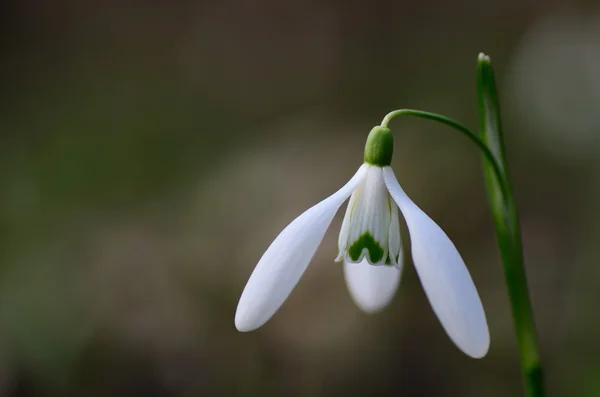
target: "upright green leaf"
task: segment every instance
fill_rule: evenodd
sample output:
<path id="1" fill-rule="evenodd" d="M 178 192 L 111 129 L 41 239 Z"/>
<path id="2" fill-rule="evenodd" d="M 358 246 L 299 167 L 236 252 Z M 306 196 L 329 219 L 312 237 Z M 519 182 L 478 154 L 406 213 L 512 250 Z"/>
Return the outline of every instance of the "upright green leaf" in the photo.
<path id="1" fill-rule="evenodd" d="M 527 284 L 522 249 L 518 216 L 510 182 L 503 139 L 499 104 L 493 70 L 489 56 L 480 53 L 478 58 L 477 77 L 477 85 L 480 127 L 480 137 L 490 150 L 497 164 L 492 163 L 487 156 L 483 156 L 484 175 L 499 247 L 503 264 L 506 282 L 515 326 L 522 369 L 524 378 L 526 394 L 529 397 L 544 397 L 543 376 L 535 326 Z M 495 168 L 500 168 L 501 180 Z"/>

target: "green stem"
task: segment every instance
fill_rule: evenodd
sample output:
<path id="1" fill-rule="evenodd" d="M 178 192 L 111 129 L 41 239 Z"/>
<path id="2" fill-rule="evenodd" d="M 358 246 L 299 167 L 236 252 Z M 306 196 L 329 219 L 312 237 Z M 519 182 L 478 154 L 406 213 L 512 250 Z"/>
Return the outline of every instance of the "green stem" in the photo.
<path id="1" fill-rule="evenodd" d="M 499 104 L 493 71 L 489 57 L 481 53 L 478 60 L 477 81 L 480 128 L 480 137 L 491 150 L 494 161 L 486 154 L 483 160 L 486 185 L 499 247 L 503 264 L 507 288 L 513 316 L 526 394 L 529 397 L 544 397 L 543 374 L 532 308 L 528 290 L 522 247 L 518 215 L 511 187 L 505 153 L 501 124 Z M 503 178 L 499 178 L 497 170 L 499 164 Z M 504 185 L 499 190 L 499 184 Z"/>
<path id="2" fill-rule="evenodd" d="M 484 155 L 489 161 L 494 170 L 496 176 L 500 182 L 501 188 L 504 192 L 509 193 L 508 187 L 504 180 L 504 176 L 501 170 L 501 166 L 496 161 L 496 159 L 486 144 L 474 133 L 458 122 L 444 116 L 428 112 L 410 109 L 398 109 L 387 114 L 382 121 L 381 126 L 387 128 L 392 119 L 397 116 L 413 116 L 427 119 L 439 122 L 458 130 L 464 134 L 473 142 L 477 145 Z"/>

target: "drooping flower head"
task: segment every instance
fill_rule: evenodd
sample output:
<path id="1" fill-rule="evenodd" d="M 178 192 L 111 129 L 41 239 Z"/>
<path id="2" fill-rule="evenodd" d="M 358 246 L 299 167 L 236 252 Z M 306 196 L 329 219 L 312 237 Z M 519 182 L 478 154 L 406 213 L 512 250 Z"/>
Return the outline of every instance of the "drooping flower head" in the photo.
<path id="1" fill-rule="evenodd" d="M 439 226 L 413 203 L 400 186 L 390 166 L 393 152 L 393 136 L 387 127 L 374 127 L 370 132 L 365 149 L 364 163 L 347 183 L 335 193 L 300 215 L 279 234 L 258 262 L 240 298 L 235 317 L 236 328 L 240 331 L 252 331 L 267 322 L 288 297 L 311 261 L 336 213 L 344 202 L 350 197 L 338 240 L 339 251 L 336 261 L 343 261 L 345 278 L 352 298 L 363 311 L 370 313 L 378 312 L 388 305 L 399 285 L 403 261 L 398 208 L 406 221 L 410 234 L 412 258 L 422 285 L 434 311 L 448 335 L 463 352 L 474 358 L 484 357 L 489 347 L 489 333 L 484 311 L 476 289 L 468 271 L 456 248 Z"/>

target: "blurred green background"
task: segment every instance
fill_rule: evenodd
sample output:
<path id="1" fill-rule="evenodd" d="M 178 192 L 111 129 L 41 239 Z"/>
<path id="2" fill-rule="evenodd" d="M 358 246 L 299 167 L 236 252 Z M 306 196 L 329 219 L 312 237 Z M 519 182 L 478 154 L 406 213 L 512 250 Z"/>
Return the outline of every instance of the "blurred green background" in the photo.
<path id="1" fill-rule="evenodd" d="M 519 364 L 501 267 L 483 185 L 481 158 L 470 141 L 444 126 L 417 119 L 396 119 L 391 126 L 397 140 L 393 166 L 406 191 L 451 237 L 467 263 L 486 308 L 492 339 L 490 354 L 482 360 L 469 359 L 450 342 L 431 310 L 409 261 L 393 305 L 373 317 L 358 311 L 345 289 L 341 266 L 333 262 L 342 213 L 338 214 L 311 266 L 284 306 L 263 328 L 248 334 L 238 333 L 232 324 L 237 300 L 255 264 L 278 232 L 296 216 L 343 185 L 360 164 L 366 135 L 390 110 L 406 107 L 442 113 L 476 128 L 475 59 L 480 50 L 491 55 L 497 69 L 508 154 L 522 225 L 526 261 L 550 396 L 600 396 L 600 247 L 599 180 L 600 162 L 600 9 L 596 1 L 531 1 L 276 1 L 6 0 L 0 3 L 0 390 L 2 396 L 413 396 L 521 396 Z"/>

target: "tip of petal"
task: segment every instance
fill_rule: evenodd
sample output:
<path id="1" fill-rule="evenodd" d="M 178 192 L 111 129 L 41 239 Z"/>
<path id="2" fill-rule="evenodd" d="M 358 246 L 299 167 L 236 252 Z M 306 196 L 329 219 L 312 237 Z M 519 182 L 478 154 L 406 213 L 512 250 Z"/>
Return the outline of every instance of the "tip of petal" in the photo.
<path id="1" fill-rule="evenodd" d="M 248 332 L 253 331 L 258 328 L 250 326 L 247 324 L 235 322 L 236 329 L 240 332 Z"/>
<path id="2" fill-rule="evenodd" d="M 234 323 L 236 328 L 240 332 L 249 332 L 255 330 L 264 324 L 262 324 L 252 320 L 244 311 L 239 309 L 236 312 Z"/>
<path id="3" fill-rule="evenodd" d="M 486 356 L 489 350 L 490 344 L 490 338 L 489 333 L 486 333 L 481 339 L 472 343 L 467 346 L 459 346 L 462 351 L 469 356 L 475 359 L 480 359 Z"/>

